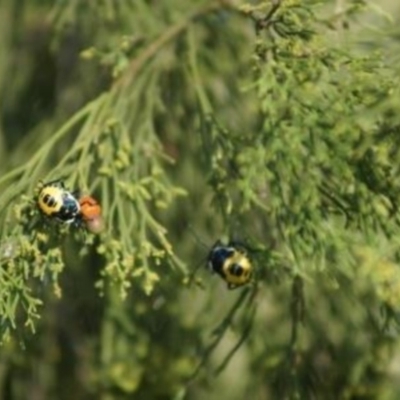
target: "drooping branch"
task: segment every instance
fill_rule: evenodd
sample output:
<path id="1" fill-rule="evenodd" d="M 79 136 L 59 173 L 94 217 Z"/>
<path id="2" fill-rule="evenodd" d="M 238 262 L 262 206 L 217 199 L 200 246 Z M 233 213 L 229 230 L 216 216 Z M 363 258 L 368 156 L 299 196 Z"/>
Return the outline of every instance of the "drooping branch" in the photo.
<path id="1" fill-rule="evenodd" d="M 218 0 L 200 8 L 162 33 L 161 35 L 146 47 L 138 57 L 133 60 L 125 72 L 114 84 L 113 88 L 118 90 L 122 86 L 126 85 L 129 81 L 134 79 L 139 70 L 154 56 L 165 46 L 186 30 L 193 22 L 205 16 L 223 9 L 233 9 L 232 3 L 228 0 Z"/>

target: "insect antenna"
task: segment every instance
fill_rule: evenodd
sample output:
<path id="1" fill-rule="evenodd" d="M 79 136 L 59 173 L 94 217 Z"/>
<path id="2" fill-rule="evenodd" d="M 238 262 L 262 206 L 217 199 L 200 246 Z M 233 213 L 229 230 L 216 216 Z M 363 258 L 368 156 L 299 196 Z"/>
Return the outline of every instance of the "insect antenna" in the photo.
<path id="1" fill-rule="evenodd" d="M 200 237 L 195 231 L 190 224 L 188 224 L 188 228 L 197 242 L 201 244 L 204 248 L 209 249 L 209 245 L 207 245 L 205 241 L 200 238 Z"/>
<path id="2" fill-rule="evenodd" d="M 193 269 L 193 270 L 189 275 L 187 283 L 188 286 L 191 286 L 195 278 L 195 276 L 201 266 L 205 264 L 207 261 L 208 256 L 207 256 L 205 257 L 204 257 L 197 263 Z M 190 224 L 188 224 L 188 228 L 191 233 L 196 241 L 197 242 L 206 249 L 207 249 L 208 251 L 209 247 L 200 237 L 195 231 Z"/>

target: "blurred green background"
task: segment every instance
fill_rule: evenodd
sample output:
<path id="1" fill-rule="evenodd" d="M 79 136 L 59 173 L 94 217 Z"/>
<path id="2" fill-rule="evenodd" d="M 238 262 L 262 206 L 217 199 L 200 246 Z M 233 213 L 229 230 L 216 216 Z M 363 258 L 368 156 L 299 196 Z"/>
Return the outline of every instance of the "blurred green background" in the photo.
<path id="1" fill-rule="evenodd" d="M 396 1 L 270 1 L 137 0 L 1 0 L 0 9 L 0 146 L 1 296 L 0 398 L 6 400 L 79 399 L 192 400 L 347 399 L 399 399 L 400 353 L 398 310 L 400 303 L 399 213 L 397 203 L 400 192 L 400 94 L 398 90 L 400 39 L 400 4 Z M 100 235 L 52 226 L 49 232 L 32 204 L 37 181 L 60 177 L 98 198 L 103 207 L 105 231 Z M 230 238 L 246 242 L 255 271 L 252 284 L 230 291 L 222 280 L 204 269 L 207 253 L 216 240 Z M 190 286 L 187 280 L 200 265 Z"/>

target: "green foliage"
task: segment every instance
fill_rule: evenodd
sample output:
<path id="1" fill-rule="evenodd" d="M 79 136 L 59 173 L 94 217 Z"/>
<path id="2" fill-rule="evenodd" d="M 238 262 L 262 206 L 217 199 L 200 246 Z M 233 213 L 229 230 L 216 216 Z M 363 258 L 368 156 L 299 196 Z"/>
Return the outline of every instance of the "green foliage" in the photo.
<path id="1" fill-rule="evenodd" d="M 374 20 L 383 32 L 391 31 L 389 48 L 397 49 L 397 38 L 386 12 L 362 1 L 332 2 L 291 0 L 256 2 L 175 0 L 170 2 L 100 0 L 96 2 L 66 1 L 58 3 L 32 2 L 20 7 L 8 0 L 0 9 L 16 23 L 2 26 L 2 53 L 10 55 L 8 64 L 0 59 L 0 85 L 5 99 L 0 118 L 0 129 L 5 147 L 0 184 L 0 259 L 0 334 L 4 351 L 4 372 L 0 370 L 0 392 L 12 399 L 27 398 L 32 383 L 19 378 L 37 364 L 40 375 L 35 385 L 42 398 L 134 398 L 303 399 L 396 399 L 400 388 L 393 381 L 398 376 L 399 242 L 399 78 L 391 53 L 379 48 L 381 37 L 362 28 L 360 21 Z M 100 234 L 48 220 L 39 213 L 36 203 L 38 181 L 63 178 L 68 187 L 96 197 L 102 204 L 104 229 Z M 238 239 L 246 244 L 255 269 L 254 281 L 247 287 L 230 292 L 219 278 L 197 270 L 196 285 L 188 285 L 193 271 L 208 253 L 194 236 L 198 233 L 211 246 L 218 238 Z M 52 40 L 24 47 L 20 54 L 15 50 L 36 28 Z M 41 67 L 47 77 L 44 84 L 38 78 Z M 40 25 L 42 15 L 48 17 L 46 25 Z"/>

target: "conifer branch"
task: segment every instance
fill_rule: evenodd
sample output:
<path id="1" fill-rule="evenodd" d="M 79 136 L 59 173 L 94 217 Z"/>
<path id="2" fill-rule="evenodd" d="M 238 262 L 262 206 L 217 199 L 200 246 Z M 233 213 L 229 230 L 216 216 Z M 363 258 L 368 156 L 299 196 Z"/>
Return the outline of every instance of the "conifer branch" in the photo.
<path id="1" fill-rule="evenodd" d="M 228 0 L 218 0 L 220 1 L 215 1 L 205 6 L 200 8 L 181 21 L 170 27 L 146 48 L 142 52 L 138 57 L 133 60 L 125 72 L 123 76 L 114 83 L 113 88 L 116 89 L 127 84 L 129 80 L 133 79 L 141 68 L 166 45 L 187 29 L 191 23 L 207 15 L 222 9 L 232 8 L 231 2 Z"/>

